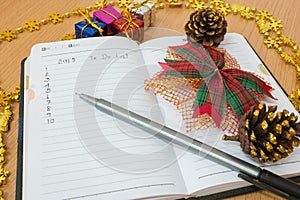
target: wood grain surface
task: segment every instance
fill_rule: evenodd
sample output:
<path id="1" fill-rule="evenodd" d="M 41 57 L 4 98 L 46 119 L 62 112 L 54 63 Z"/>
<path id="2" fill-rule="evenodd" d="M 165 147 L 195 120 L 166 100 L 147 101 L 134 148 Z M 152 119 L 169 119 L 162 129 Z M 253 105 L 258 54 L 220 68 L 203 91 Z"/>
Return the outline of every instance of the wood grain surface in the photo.
<path id="1" fill-rule="evenodd" d="M 34 44 L 60 40 L 67 33 L 74 33 L 74 23 L 81 21 L 84 18 L 77 16 L 64 19 L 63 23 L 53 25 L 52 23 L 42 26 L 40 30 L 31 33 L 27 31 L 18 35 L 17 39 L 11 42 L 3 41 L 0 44 L 0 87 L 6 90 L 13 90 L 16 85 L 19 84 L 20 70 L 20 64 L 21 60 L 29 55 L 31 48 Z M 55 12 L 62 13 L 68 12 L 79 7 L 84 7 L 95 4 L 93 0 L 52 0 L 48 1 L 42 0 L 0 0 L 0 32 L 10 29 L 15 29 L 20 26 L 23 26 L 25 21 L 33 19 L 40 20 Z M 254 21 L 248 21 L 237 15 L 230 14 L 226 18 L 228 22 L 228 32 L 236 32 L 245 36 L 268 67 L 286 91 L 290 93 L 296 86 L 295 70 L 294 67 L 283 62 L 278 54 L 273 50 L 268 50 L 263 43 L 264 37 L 258 33 L 258 29 Z M 284 26 L 282 30 L 284 35 L 293 39 L 299 44 L 300 40 L 300 29 L 299 25 L 300 13 L 298 10 L 300 6 L 300 0 L 227 0 L 226 3 L 237 4 L 253 7 L 262 10 L 268 10 L 277 19 L 282 19 Z M 11 125 L 11 130 L 4 134 L 4 141 L 7 146 L 5 169 L 10 170 L 10 176 L 8 177 L 7 184 L 0 188 L 3 190 L 5 199 L 11 200 L 15 198 L 15 178 L 16 172 L 18 117 L 18 104 L 13 105 L 14 118 Z M 168 8 L 156 11 L 156 20 L 153 25 L 155 27 L 166 28 L 184 35 L 183 25 L 187 22 L 188 17 L 192 10 L 183 8 Z M 266 191 L 261 191 L 231 198 L 236 200 L 249 199 L 280 199 L 279 197 Z M 159 34 L 158 28 L 154 33 Z"/>

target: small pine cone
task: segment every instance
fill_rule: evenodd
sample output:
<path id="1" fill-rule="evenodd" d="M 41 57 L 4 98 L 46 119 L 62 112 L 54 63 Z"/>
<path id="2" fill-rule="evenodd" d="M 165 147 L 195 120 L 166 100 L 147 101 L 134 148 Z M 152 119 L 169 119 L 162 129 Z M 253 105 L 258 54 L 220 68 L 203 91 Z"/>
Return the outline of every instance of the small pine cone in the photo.
<path id="1" fill-rule="evenodd" d="M 288 156 L 288 154 L 293 152 L 293 147 L 299 145 L 299 138 L 296 133 L 300 131 L 300 124 L 295 122 L 299 119 L 293 113 L 289 114 L 288 110 L 284 110 L 275 114 L 277 107 L 275 106 L 269 106 L 267 110 L 265 104 L 260 104 L 256 110 L 254 107 L 244 115 L 240 121 L 239 128 L 239 139 L 242 148 L 244 152 L 249 154 L 254 157 L 258 157 L 260 162 L 274 162 L 280 159 Z"/>
<path id="2" fill-rule="evenodd" d="M 227 23 L 223 15 L 219 12 L 215 10 L 209 9 L 201 9 L 203 10 L 196 11 L 191 14 L 190 17 L 189 21 L 186 23 L 185 28 L 186 33 L 188 37 L 187 38 L 191 41 L 199 43 L 207 46 L 216 47 L 219 45 L 224 38 L 225 32 L 226 34 Z"/>
<path id="3" fill-rule="evenodd" d="M 300 122 L 296 122 L 298 118 L 293 113 L 289 114 L 288 110 L 284 110 L 275 114 L 277 106 L 270 106 L 266 110 L 266 105 L 260 104 L 257 109 L 253 107 L 241 118 L 238 129 L 239 134 L 238 137 L 224 136 L 223 139 L 228 140 L 238 140 L 244 152 L 258 158 L 261 163 L 268 162 L 275 162 L 282 158 L 288 157 L 288 154 L 293 152 L 293 147 L 299 146 L 299 135 L 296 134 L 300 132 Z"/>

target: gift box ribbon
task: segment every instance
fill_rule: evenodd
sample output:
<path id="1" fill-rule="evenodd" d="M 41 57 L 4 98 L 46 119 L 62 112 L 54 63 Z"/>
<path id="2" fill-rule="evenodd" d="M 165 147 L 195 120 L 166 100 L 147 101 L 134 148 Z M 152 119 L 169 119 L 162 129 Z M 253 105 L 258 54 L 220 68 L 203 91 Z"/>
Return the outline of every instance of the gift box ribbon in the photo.
<path id="1" fill-rule="evenodd" d="M 101 9 L 101 11 L 109 15 L 115 19 L 117 20 L 119 18 L 117 16 L 104 9 Z"/>
<path id="2" fill-rule="evenodd" d="M 124 26 L 125 28 L 124 30 L 127 38 L 131 38 L 128 34 L 127 30 L 129 29 L 131 30 L 131 34 L 133 37 L 132 29 L 137 28 L 138 28 L 139 31 L 140 26 L 136 23 L 133 21 L 138 18 L 132 17 L 132 16 L 129 11 L 129 9 L 128 11 L 127 9 L 123 11 L 123 17 L 122 17 L 125 21 L 120 28 L 120 30 L 123 30 Z"/>
<path id="3" fill-rule="evenodd" d="M 103 29 L 97 26 L 90 18 L 88 11 L 86 9 L 85 13 L 81 10 L 79 10 L 79 13 L 86 19 L 84 20 L 88 23 L 82 28 L 81 32 L 80 36 L 81 35 L 82 38 L 85 29 L 89 26 L 93 27 L 94 28 L 98 31 L 101 36 L 103 36 Z"/>

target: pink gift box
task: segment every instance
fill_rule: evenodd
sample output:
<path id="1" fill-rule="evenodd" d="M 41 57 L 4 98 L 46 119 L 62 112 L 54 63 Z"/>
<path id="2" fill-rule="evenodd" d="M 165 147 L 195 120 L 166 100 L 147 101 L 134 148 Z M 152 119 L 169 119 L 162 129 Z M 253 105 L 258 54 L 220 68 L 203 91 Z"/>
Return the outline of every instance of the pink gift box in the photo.
<path id="1" fill-rule="evenodd" d="M 102 22 L 106 24 L 107 24 L 107 34 L 109 35 L 113 35 L 113 29 L 112 25 L 114 21 L 122 17 L 122 15 L 116 10 L 111 6 L 106 6 L 106 7 L 100 10 L 98 10 L 93 13 L 93 17 L 97 20 Z"/>

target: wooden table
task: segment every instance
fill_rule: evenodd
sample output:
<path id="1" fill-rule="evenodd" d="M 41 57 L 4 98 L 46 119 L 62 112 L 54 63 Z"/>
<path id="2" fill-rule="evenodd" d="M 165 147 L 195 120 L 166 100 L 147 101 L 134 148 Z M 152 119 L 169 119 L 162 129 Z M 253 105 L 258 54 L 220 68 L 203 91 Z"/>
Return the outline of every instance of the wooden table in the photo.
<path id="1" fill-rule="evenodd" d="M 67 33 L 74 33 L 74 23 L 82 20 L 82 17 L 74 16 L 63 21 L 65 22 L 54 25 L 51 23 L 41 27 L 39 31 L 31 32 L 25 31 L 21 34 L 19 34 L 17 39 L 10 42 L 3 41 L 0 45 L 0 86 L 5 90 L 13 90 L 15 85 L 19 83 L 20 69 L 20 63 L 22 59 L 30 54 L 30 49 L 34 44 L 39 43 L 59 40 Z M 25 21 L 33 19 L 40 20 L 55 12 L 62 13 L 68 12 L 79 7 L 84 7 L 95 4 L 93 0 L 76 1 L 74 0 L 53 0 L 49 1 L 37 0 L 24 0 L 20 1 L 14 0 L 7 1 L 1 0 L 0 25 L 0 32 L 10 29 L 15 30 L 18 26 L 23 26 Z M 227 32 L 237 32 L 242 34 L 246 37 L 277 79 L 282 85 L 285 90 L 289 93 L 296 87 L 295 68 L 283 62 L 278 54 L 273 50 L 268 50 L 263 43 L 264 37 L 258 33 L 258 29 L 254 21 L 247 21 L 238 15 L 231 14 L 226 18 L 229 24 Z M 262 10 L 267 10 L 274 15 L 275 19 L 281 19 L 284 25 L 283 34 L 300 43 L 300 29 L 299 25 L 300 12 L 297 11 L 300 6 L 300 0 L 253 0 L 249 1 L 245 0 L 227 0 L 227 3 L 244 5 Z M 9 200 L 14 199 L 15 193 L 15 183 L 17 151 L 18 113 L 18 104 L 13 105 L 14 118 L 11 125 L 11 130 L 4 134 L 4 141 L 7 146 L 5 169 L 10 170 L 10 175 L 5 186 L 2 187 L 4 193 L 4 197 Z M 158 10 L 156 20 L 153 26 L 168 28 L 184 34 L 183 26 L 187 21 L 189 14 L 193 10 L 182 8 L 174 8 L 168 9 Z M 266 191 L 262 191 L 232 198 L 230 199 L 278 199 L 280 198 Z"/>

